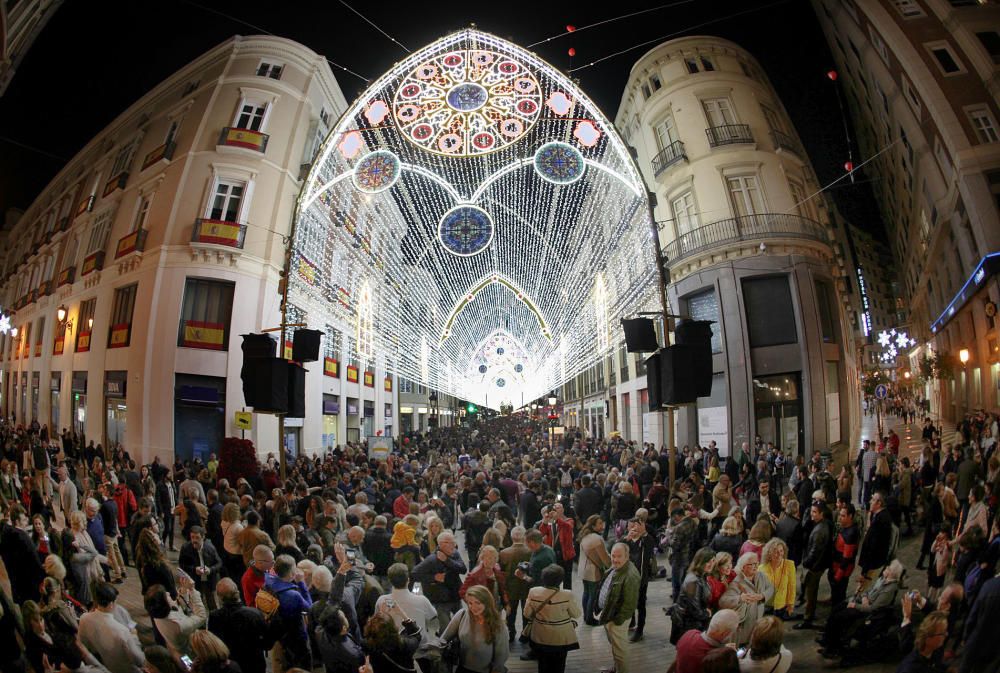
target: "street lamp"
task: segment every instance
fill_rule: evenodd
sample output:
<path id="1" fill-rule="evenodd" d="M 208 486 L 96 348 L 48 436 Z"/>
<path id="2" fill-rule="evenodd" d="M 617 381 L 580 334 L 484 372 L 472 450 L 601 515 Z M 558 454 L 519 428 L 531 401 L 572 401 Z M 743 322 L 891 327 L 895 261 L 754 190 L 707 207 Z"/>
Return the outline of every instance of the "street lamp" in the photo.
<path id="1" fill-rule="evenodd" d="M 557 403 L 557 399 L 554 392 L 555 391 L 551 392 L 548 398 L 548 403 L 550 407 L 554 407 Z"/>
<path id="2" fill-rule="evenodd" d="M 964 348 L 959 351 L 959 359 L 963 366 L 969 361 L 970 357 L 969 350 Z"/>
<path id="3" fill-rule="evenodd" d="M 57 322 L 61 323 L 65 322 L 67 314 L 67 309 L 64 305 L 60 305 L 57 309 Z"/>
<path id="4" fill-rule="evenodd" d="M 549 411 L 549 423 L 550 445 L 550 451 L 554 451 L 554 436 L 555 422 L 557 418 L 555 411 L 555 407 L 558 401 L 553 390 L 549 395 L 547 400 L 550 408 Z"/>

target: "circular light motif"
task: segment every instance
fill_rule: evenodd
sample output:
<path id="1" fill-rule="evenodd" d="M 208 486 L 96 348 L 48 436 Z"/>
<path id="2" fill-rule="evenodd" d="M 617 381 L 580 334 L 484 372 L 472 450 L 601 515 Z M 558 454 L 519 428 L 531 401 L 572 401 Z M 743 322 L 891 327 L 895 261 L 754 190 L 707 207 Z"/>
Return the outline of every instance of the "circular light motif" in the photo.
<path id="1" fill-rule="evenodd" d="M 497 354 L 499 355 L 503 355 L 505 351 L 503 347 L 498 347 L 496 350 Z"/>
<path id="2" fill-rule="evenodd" d="M 480 365 L 478 369 L 480 373 L 484 374 L 486 373 L 488 369 L 487 365 L 483 364 L 481 365 Z"/>
<path id="3" fill-rule="evenodd" d="M 523 365 L 521 364 L 515 364 L 514 369 L 515 373 L 521 373 L 523 370 Z"/>
<path id="4" fill-rule="evenodd" d="M 440 241 L 449 252 L 458 256 L 471 256 L 477 254 L 486 248 L 492 240 L 494 233 L 494 227 L 492 219 L 488 213 L 477 206 L 469 205 L 460 205 L 448 211 L 439 221 L 438 236 Z"/>
<path id="5" fill-rule="evenodd" d="M 487 154 L 507 147 L 524 136 L 539 119 L 543 104 L 542 89 L 535 74 L 524 65 L 498 53 L 480 50 L 446 52 L 421 63 L 402 79 L 393 99 L 393 112 L 404 138 L 432 153 L 454 156 L 467 156 Z M 413 127 L 419 124 L 430 126 L 430 134 L 424 126 L 418 131 Z"/>
<path id="6" fill-rule="evenodd" d="M 536 151 L 533 162 L 535 170 L 539 176 L 548 181 L 557 184 L 571 184 L 583 177 L 585 170 L 585 163 L 582 154 L 575 148 L 568 144 L 560 142 L 551 142 L 545 144 Z"/>
<path id="7" fill-rule="evenodd" d="M 355 167 L 353 176 L 354 184 L 359 191 L 370 193 L 376 193 L 384 191 L 393 186 L 400 176 L 401 170 L 401 164 L 399 159 L 393 152 L 386 150 L 377 150 L 364 156 Z"/>
<path id="8" fill-rule="evenodd" d="M 506 382 L 504 378 L 499 378 L 497 379 L 496 380 L 496 386 L 501 388 L 505 386 Z"/>
<path id="9" fill-rule="evenodd" d="M 465 82 L 454 87 L 447 93 L 447 102 L 450 107 L 460 112 L 469 112 L 480 109 L 487 103 L 488 97 L 488 93 L 482 85 L 470 82 Z"/>

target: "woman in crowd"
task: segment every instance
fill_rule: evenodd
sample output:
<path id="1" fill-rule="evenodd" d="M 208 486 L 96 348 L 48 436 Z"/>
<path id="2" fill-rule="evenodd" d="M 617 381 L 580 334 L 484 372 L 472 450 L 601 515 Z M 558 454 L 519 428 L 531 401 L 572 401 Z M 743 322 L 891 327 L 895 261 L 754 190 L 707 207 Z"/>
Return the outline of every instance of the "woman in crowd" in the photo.
<path id="1" fill-rule="evenodd" d="M 274 552 L 276 558 L 278 555 L 285 554 L 291 556 L 297 564 L 305 558 L 304 554 L 299 548 L 296 541 L 296 532 L 293 526 L 289 524 L 285 524 L 278 529 L 277 534 L 277 543 Z"/>
<path id="2" fill-rule="evenodd" d="M 692 629 L 703 630 L 708 626 L 710 616 L 709 605 L 711 590 L 706 577 L 714 566 L 715 554 L 710 548 L 702 548 L 695 553 L 682 584 L 677 603 L 673 607 L 671 611 L 672 628 L 671 633 L 671 642 L 676 645 L 677 640 L 687 631 Z"/>
<path id="3" fill-rule="evenodd" d="M 580 649 L 576 634 L 577 619 L 582 615 L 582 609 L 573 592 L 562 588 L 565 573 L 562 567 L 557 564 L 550 564 L 541 572 L 541 586 L 536 586 L 529 591 L 524 610 L 524 620 L 531 623 L 529 639 L 533 650 L 537 656 L 539 673 L 564 673 L 568 651 Z"/>
<path id="4" fill-rule="evenodd" d="M 736 576 L 719 602 L 720 607 L 734 610 L 740 615 L 740 623 L 734 638 L 735 642 L 741 646 L 747 643 L 755 623 L 764 616 L 766 603 L 773 597 L 774 588 L 767 576 L 758 570 L 759 562 L 757 555 L 752 552 L 748 552 L 740 557 L 735 568 Z"/>
<path id="5" fill-rule="evenodd" d="M 892 493 L 892 474 L 887 457 L 884 452 L 879 454 L 875 466 L 872 481 L 872 492 Z"/>
<path id="6" fill-rule="evenodd" d="M 221 527 L 223 534 L 223 549 L 221 555 L 228 575 L 238 581 L 246 569 L 243 560 L 242 549 L 239 539 L 239 535 L 244 529 L 241 519 L 240 506 L 233 501 L 224 506 L 221 517 Z"/>
<path id="7" fill-rule="evenodd" d="M 98 552 L 91 537 L 87 531 L 86 524 L 86 515 L 81 511 L 75 511 L 70 516 L 70 529 L 69 548 L 64 548 L 64 552 L 69 559 L 73 574 L 77 597 L 80 602 L 88 607 L 91 603 L 91 584 L 102 576 L 102 563 L 107 563 L 107 558 Z"/>
<path id="8" fill-rule="evenodd" d="M 35 514 L 32 518 L 32 529 L 30 535 L 36 551 L 40 560 L 44 563 L 45 558 L 50 554 L 59 554 L 58 544 L 60 539 L 58 533 L 54 530 L 47 530 L 45 519 L 39 514 Z"/>
<path id="9" fill-rule="evenodd" d="M 330 607 L 321 614 L 319 622 L 320 628 L 316 629 L 318 650 L 324 666 L 325 673 L 357 673 L 361 665 L 365 663 L 365 656 L 363 647 L 351 632 L 349 620 L 340 609 Z"/>
<path id="10" fill-rule="evenodd" d="M 195 657 L 191 669 L 191 673 L 242 673 L 239 665 L 230 659 L 230 651 L 224 642 L 207 630 L 199 629 L 190 636 L 190 647 Z"/>
<path id="11" fill-rule="evenodd" d="M 717 552 L 714 557 L 714 562 L 711 570 L 706 576 L 711 591 L 709 601 L 709 607 L 713 613 L 719 609 L 718 601 L 724 593 L 735 576 L 733 569 L 733 565 L 732 556 L 727 552 Z"/>
<path id="12" fill-rule="evenodd" d="M 499 565 L 499 553 L 493 545 L 485 545 L 479 549 L 479 563 L 467 574 L 458 594 L 463 598 L 471 586 L 484 586 L 493 596 L 495 604 L 509 610 L 509 602 L 506 587 L 506 577 Z"/>
<path id="13" fill-rule="evenodd" d="M 853 493 L 853 488 L 854 476 L 853 472 L 846 463 L 841 469 L 836 480 L 838 493 Z"/>
<path id="14" fill-rule="evenodd" d="M 485 587 L 473 586 L 468 589 L 464 598 L 466 606 L 455 613 L 441 636 L 444 641 L 459 638 L 459 664 L 455 673 L 495 673 L 504 671 L 506 661 L 509 655 L 509 645 L 507 628 L 497 609 L 492 596 Z"/>
<path id="15" fill-rule="evenodd" d="M 628 481 L 624 479 L 618 482 L 617 490 L 617 494 L 614 499 L 612 509 L 612 518 L 615 523 L 615 530 L 616 538 L 624 537 L 627 531 L 627 523 L 635 514 L 636 509 L 640 506 L 635 494 L 632 485 Z"/>
<path id="16" fill-rule="evenodd" d="M 428 516 L 425 522 L 426 533 L 421 541 L 421 558 L 425 558 L 437 551 L 437 537 L 444 529 L 441 519 L 436 516 Z"/>
<path id="17" fill-rule="evenodd" d="M 776 537 L 768 541 L 763 549 L 760 569 L 767 577 L 775 589 L 772 598 L 767 602 L 767 606 L 773 609 L 776 616 L 783 620 L 791 620 L 793 616 L 796 594 L 796 576 L 795 563 L 788 558 L 788 548 L 784 541 Z"/>
<path id="18" fill-rule="evenodd" d="M 774 616 L 766 616 L 754 625 L 750 635 L 749 644 L 749 649 L 740 661 L 740 673 L 787 673 L 791 666 L 793 659 L 792 653 L 783 646 L 783 622 Z"/>
<path id="19" fill-rule="evenodd" d="M 191 636 L 206 623 L 207 614 L 199 593 L 195 588 L 191 578 L 181 577 L 179 583 L 179 599 L 186 607 L 186 611 L 179 602 L 173 598 L 165 587 L 157 584 L 150 587 L 144 594 L 144 605 L 152 620 L 154 628 L 164 640 L 167 647 L 175 657 L 190 656 L 194 653 L 191 647 Z"/>
<path id="20" fill-rule="evenodd" d="M 604 520 L 600 514 L 592 514 L 587 520 L 581 530 L 578 537 L 580 549 L 578 573 L 583 584 L 583 617 L 586 624 L 594 626 L 598 624 L 594 614 L 597 609 L 597 601 L 600 582 L 604 572 L 611 565 L 610 557 L 604 542 L 603 535 L 606 525 Z"/>
<path id="21" fill-rule="evenodd" d="M 421 631 L 418 625 L 406 615 L 400 606 L 393 601 L 384 601 L 379 610 L 369 618 L 364 629 L 365 649 L 369 654 L 369 662 L 374 673 L 412 673 L 415 669 L 413 658 L 421 642 Z M 399 619 L 403 626 L 397 627 L 394 617 Z"/>
<path id="22" fill-rule="evenodd" d="M 141 586 L 144 594 L 151 586 L 158 585 L 164 586 L 173 598 L 177 598 L 177 589 L 175 579 L 175 573 L 167 561 L 159 537 L 153 528 L 146 528 L 140 534 L 136 549 L 136 563 L 138 567 Z"/>
<path id="23" fill-rule="evenodd" d="M 712 539 L 710 546 L 713 551 L 720 552 L 725 552 L 730 554 L 731 558 L 738 558 L 743 541 L 737 519 L 732 516 L 727 516 L 723 522 L 719 530 Z"/>
<path id="24" fill-rule="evenodd" d="M 748 538 L 742 545 L 740 549 L 740 553 L 733 558 L 738 558 L 749 552 L 755 553 L 759 562 L 761 557 L 761 553 L 765 544 L 771 539 L 773 532 L 772 527 L 769 522 L 762 520 L 754 522 L 749 534 Z"/>

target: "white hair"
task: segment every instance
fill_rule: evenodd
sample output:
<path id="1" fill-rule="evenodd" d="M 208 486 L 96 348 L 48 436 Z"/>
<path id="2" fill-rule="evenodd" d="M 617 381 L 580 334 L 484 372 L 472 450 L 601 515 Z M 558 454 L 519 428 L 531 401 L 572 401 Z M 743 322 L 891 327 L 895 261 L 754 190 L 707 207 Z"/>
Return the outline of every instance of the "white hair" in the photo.
<path id="1" fill-rule="evenodd" d="M 333 578 L 331 571 L 325 566 L 321 565 L 316 567 L 312 574 L 311 583 L 312 587 L 322 592 L 328 592 L 331 590 Z"/>
<path id="2" fill-rule="evenodd" d="M 750 551 L 740 556 L 734 568 L 737 575 L 741 574 L 744 567 L 747 563 L 754 562 L 759 562 L 759 558 L 756 552 Z"/>
<path id="3" fill-rule="evenodd" d="M 707 632 L 710 635 L 717 641 L 725 641 L 737 630 L 740 620 L 739 614 L 735 611 L 730 609 L 721 609 L 712 616 Z"/>
<path id="4" fill-rule="evenodd" d="M 525 538 L 526 532 L 525 528 L 519 525 L 512 528 L 510 532 L 510 535 L 513 542 L 523 542 Z"/>

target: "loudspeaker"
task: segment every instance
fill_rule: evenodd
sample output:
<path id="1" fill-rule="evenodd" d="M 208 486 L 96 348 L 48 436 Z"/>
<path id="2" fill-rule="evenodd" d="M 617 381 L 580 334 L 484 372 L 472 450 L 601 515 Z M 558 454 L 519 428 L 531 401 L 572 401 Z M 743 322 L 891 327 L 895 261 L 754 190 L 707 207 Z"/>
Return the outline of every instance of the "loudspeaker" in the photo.
<path id="1" fill-rule="evenodd" d="M 320 340 L 323 334 L 321 331 L 308 329 L 295 329 L 293 336 L 293 351 L 292 360 L 299 362 L 312 362 L 319 360 L 320 346 Z"/>
<path id="2" fill-rule="evenodd" d="M 642 318 L 628 320 L 623 318 L 621 322 L 625 335 L 626 347 L 627 352 L 653 352 L 657 350 L 658 346 L 655 330 L 652 319 Z"/>
<path id="3" fill-rule="evenodd" d="M 666 405 L 676 405 L 694 403 L 697 398 L 694 382 L 694 370 L 691 347 L 687 346 L 675 345 L 660 351 L 646 360 L 647 370 L 647 385 L 650 409 L 654 410 Z"/>
<path id="4" fill-rule="evenodd" d="M 713 332 L 710 321 L 687 320 L 676 323 L 674 332 L 676 344 L 688 346 L 692 348 L 694 386 L 698 397 L 705 397 L 711 394 L 713 374 L 712 351 L 711 340 Z"/>
<path id="5" fill-rule="evenodd" d="M 287 409 L 286 418 L 304 418 L 305 414 L 305 405 L 304 394 L 305 376 L 306 370 L 301 366 L 292 362 L 287 362 Z"/>
<path id="6" fill-rule="evenodd" d="M 277 341 L 271 334 L 258 334 L 252 333 L 241 335 L 243 341 L 241 347 L 245 359 L 252 358 L 276 357 Z"/>
<path id="7" fill-rule="evenodd" d="M 241 374 L 244 386 L 244 394 L 247 405 L 253 407 L 256 412 L 269 413 L 285 413 L 288 409 L 288 363 L 284 359 L 273 357 L 268 358 L 256 358 L 245 362 Z"/>

